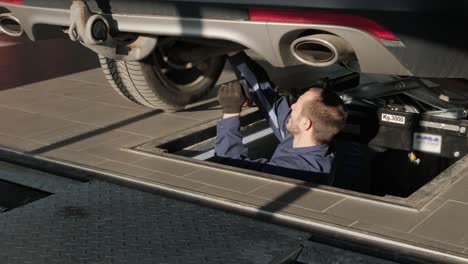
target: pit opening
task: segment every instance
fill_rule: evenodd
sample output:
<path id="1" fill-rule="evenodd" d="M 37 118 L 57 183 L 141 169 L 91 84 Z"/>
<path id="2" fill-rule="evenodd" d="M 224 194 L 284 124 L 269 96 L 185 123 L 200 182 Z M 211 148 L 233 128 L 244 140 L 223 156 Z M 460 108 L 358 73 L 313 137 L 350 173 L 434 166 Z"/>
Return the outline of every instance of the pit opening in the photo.
<path id="1" fill-rule="evenodd" d="M 309 183 L 304 178 L 293 175 L 268 175 L 268 177 L 288 182 L 292 182 L 326 189 L 357 196 L 415 208 L 421 208 L 441 191 L 459 175 L 451 173 L 451 169 L 459 159 L 444 157 L 428 153 L 418 153 L 418 163 L 409 158 L 409 151 L 384 148 L 372 144 L 369 138 L 373 130 L 378 129 L 378 123 L 372 114 L 365 116 L 351 109 L 347 125 L 343 132 L 336 137 L 332 145 L 333 150 L 336 154 L 335 163 L 334 182 L 331 186 L 315 184 L 312 176 Z M 182 133 L 176 134 L 140 145 L 133 148 L 136 150 L 174 157 L 219 167 L 230 170 L 246 172 L 243 169 L 218 163 L 214 155 L 214 151 L 216 135 L 216 120 Z M 248 155 L 250 159 L 263 158 L 270 158 L 279 142 L 274 135 L 266 122 L 257 110 L 241 117 L 241 132 L 244 144 L 249 151 Z M 261 177 L 265 177 L 265 173 L 249 171 L 249 173 Z"/>

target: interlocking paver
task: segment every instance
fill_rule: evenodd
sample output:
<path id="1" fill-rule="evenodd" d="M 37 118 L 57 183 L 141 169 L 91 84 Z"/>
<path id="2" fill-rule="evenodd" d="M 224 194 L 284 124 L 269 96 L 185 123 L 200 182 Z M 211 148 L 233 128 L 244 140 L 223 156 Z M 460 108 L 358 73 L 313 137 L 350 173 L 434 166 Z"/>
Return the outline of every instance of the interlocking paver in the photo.
<path id="1" fill-rule="evenodd" d="M 468 197 L 467 193 L 468 185 L 468 175 L 466 175 L 455 183 L 453 183 L 451 187 L 439 196 L 448 199 L 449 199 L 458 201 L 468 203 Z"/>
<path id="2" fill-rule="evenodd" d="M 2 113 L 0 116 L 0 123 L 2 124 L 0 127 L 0 132 L 11 135 L 19 137 L 23 137 L 27 138 L 31 135 L 56 129 L 64 128 L 74 123 L 67 120 L 46 116 L 40 114 L 36 114 L 24 112 L 19 110 L 9 109 L 4 108 L 0 106 L 0 110 Z"/>
<path id="3" fill-rule="evenodd" d="M 82 84 L 78 86 L 74 87 L 67 86 L 49 90 L 49 93 L 61 95 L 85 100 L 92 99 L 103 95 L 108 93 L 112 88 L 108 85 L 93 84 L 85 82 L 81 82 Z"/>
<path id="4" fill-rule="evenodd" d="M 86 153 L 60 148 L 61 149 L 57 149 L 41 153 L 41 156 L 43 156 L 64 161 L 72 162 L 77 164 L 92 165 L 106 161 L 107 159 Z"/>
<path id="5" fill-rule="evenodd" d="M 47 93 L 51 91 L 54 91 L 62 89 L 67 87 L 68 88 L 75 88 L 83 85 L 86 84 L 85 82 L 73 80 L 66 80 L 59 78 L 55 78 L 51 79 L 37 82 L 30 84 L 24 85 L 17 88 L 22 89 L 29 91 L 34 91 L 43 93 Z"/>
<path id="6" fill-rule="evenodd" d="M 450 201 L 445 204 L 415 229 L 412 233 L 428 238 L 460 246 L 466 248 L 468 247 L 468 227 L 466 223 L 468 222 L 468 204 Z"/>
<path id="7" fill-rule="evenodd" d="M 227 189 L 239 192 L 246 193 L 250 192 L 271 182 L 257 177 L 242 176 L 238 174 L 214 170 L 201 169 L 200 170 L 185 177 L 185 178 L 203 183 L 210 185 Z"/>
<path id="8" fill-rule="evenodd" d="M 63 117 L 72 113 L 83 111 L 86 107 L 86 103 L 81 100 L 70 98 L 60 96 L 60 97 L 55 100 L 42 101 L 42 100 L 21 107 L 23 110 L 53 117 Z M 55 95 L 51 95 L 52 97 Z"/>
<path id="9" fill-rule="evenodd" d="M 131 109 L 115 106 L 104 104 L 94 104 L 82 109 L 82 111 L 77 112 L 64 116 L 64 118 L 69 120 L 95 125 L 101 126 L 105 126 L 110 125 L 133 118 L 141 115 L 146 112 L 135 109 Z M 86 105 L 86 102 L 82 103 Z"/>
<path id="10" fill-rule="evenodd" d="M 102 169 L 120 174 L 125 174 L 131 176 L 137 177 L 141 177 L 154 173 L 154 171 L 122 163 L 111 161 L 107 161 L 93 165 L 96 167 Z"/>
<path id="11" fill-rule="evenodd" d="M 29 90 L 18 88 L 14 88 L 6 90 L 0 92 L 0 106 L 18 109 L 23 110 L 30 112 L 35 112 L 37 111 L 30 110 L 28 106 L 40 103 L 52 103 L 61 100 L 66 99 L 65 97 L 58 95 L 50 94 L 33 90 Z"/>
<path id="12" fill-rule="evenodd" d="M 184 189 L 193 190 L 198 190 L 207 187 L 207 185 L 195 181 L 187 180 L 187 179 L 171 175 L 165 174 L 158 172 L 156 172 L 151 174 L 140 176 L 137 178 L 144 179 L 150 183 L 156 184 L 160 183 L 162 184 Z"/>
<path id="13" fill-rule="evenodd" d="M 95 68 L 97 69 L 92 69 L 77 73 L 70 74 L 63 77 L 61 78 L 67 80 L 83 81 L 83 82 L 99 84 L 103 85 L 108 86 L 109 84 L 105 76 L 100 68 Z M 96 57 L 96 62 L 97 60 L 97 55 Z"/>
<path id="14" fill-rule="evenodd" d="M 260 207 L 265 206 L 271 203 L 271 200 L 265 199 L 247 194 L 226 189 L 212 186 L 207 186 L 207 187 L 200 190 L 199 191 L 216 197 L 227 198 L 231 200 L 241 202 L 256 207 Z"/>
<path id="15" fill-rule="evenodd" d="M 121 107 L 125 107 L 129 108 L 136 109 L 148 110 L 148 108 L 140 105 L 124 98 L 118 94 L 110 87 L 107 88 L 108 92 L 97 97 L 90 99 L 89 99 L 88 103 L 91 104 L 94 102 L 108 104 Z"/>
<path id="16" fill-rule="evenodd" d="M 108 141 L 126 136 L 129 134 L 123 132 L 90 125 L 78 123 L 73 123 L 72 125 L 31 135 L 29 138 L 45 143 L 49 144 L 46 148 L 47 150 L 61 148 L 63 147 L 74 150 L 79 150 L 102 144 Z"/>
<path id="17" fill-rule="evenodd" d="M 42 143 L 24 138 L 17 137 L 10 135 L 2 133 L 0 133 L 0 146 L 3 147 L 16 150 L 19 151 L 31 151 L 45 146 L 46 145 Z"/>
<path id="18" fill-rule="evenodd" d="M 305 188 L 291 184 L 271 183 L 248 194 L 263 198 L 276 201 L 317 211 L 322 211 L 345 198 L 343 196 L 315 189 Z"/>
<path id="19" fill-rule="evenodd" d="M 138 153 L 131 152 L 127 150 L 120 148 L 119 144 L 114 144 L 111 142 L 105 144 L 101 144 L 79 151 L 82 153 L 86 153 L 90 154 L 107 159 L 124 163 L 131 163 L 147 158 L 146 156 Z M 123 140 L 124 140 L 128 137 L 124 137 Z"/>
<path id="20" fill-rule="evenodd" d="M 172 134 L 197 125 L 201 122 L 196 120 L 181 117 L 177 117 L 172 115 L 158 114 L 150 118 L 144 119 L 130 123 L 130 124 L 117 128 L 122 131 L 129 132 L 154 138 L 157 138 Z"/>
<path id="21" fill-rule="evenodd" d="M 348 198 L 324 211 L 329 214 L 359 221 L 367 221 L 394 230 L 406 232 L 421 222 L 430 212 L 426 210 L 420 211 L 407 209 L 402 207 L 398 207 L 386 205 L 386 204 L 351 198 Z"/>
<path id="22" fill-rule="evenodd" d="M 393 230 L 372 224 L 363 221 L 359 221 L 354 223 L 351 227 L 352 228 L 359 230 L 386 236 L 391 237 L 397 238 L 401 240 L 410 242 L 411 243 L 415 243 L 435 248 L 442 248 L 449 251 L 461 253 L 465 248 L 458 246 L 431 239 L 413 234 Z"/>
<path id="23" fill-rule="evenodd" d="M 198 170 L 197 166 L 187 164 L 182 162 L 168 160 L 163 158 L 153 157 L 150 157 L 134 163 L 132 164 L 134 165 L 165 173 L 177 176 L 184 176 Z"/>

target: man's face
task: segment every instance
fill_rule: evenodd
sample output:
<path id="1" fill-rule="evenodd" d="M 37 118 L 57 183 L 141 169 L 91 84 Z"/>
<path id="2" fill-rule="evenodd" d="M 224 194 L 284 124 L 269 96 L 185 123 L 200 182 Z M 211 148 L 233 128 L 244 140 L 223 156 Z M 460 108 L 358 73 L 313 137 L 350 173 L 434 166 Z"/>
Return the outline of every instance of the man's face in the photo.
<path id="1" fill-rule="evenodd" d="M 320 96 L 320 90 L 313 88 L 306 92 L 298 98 L 298 100 L 291 107 L 291 114 L 286 126 L 287 130 L 293 135 L 296 135 L 300 133 L 305 128 L 301 125 L 303 125 L 305 120 L 302 114 L 304 103 L 310 100 L 314 100 L 317 99 L 317 96 Z"/>
<path id="2" fill-rule="evenodd" d="M 287 123 L 286 127 L 289 132 L 293 135 L 296 135 L 300 133 L 299 123 L 299 119 L 293 117 L 291 112 L 291 115 Z"/>
<path id="3" fill-rule="evenodd" d="M 301 101 L 303 97 L 303 94 L 291 107 L 291 114 L 286 126 L 287 130 L 293 135 L 296 135 L 300 133 L 300 129 L 299 124 L 301 119 L 302 103 Z"/>

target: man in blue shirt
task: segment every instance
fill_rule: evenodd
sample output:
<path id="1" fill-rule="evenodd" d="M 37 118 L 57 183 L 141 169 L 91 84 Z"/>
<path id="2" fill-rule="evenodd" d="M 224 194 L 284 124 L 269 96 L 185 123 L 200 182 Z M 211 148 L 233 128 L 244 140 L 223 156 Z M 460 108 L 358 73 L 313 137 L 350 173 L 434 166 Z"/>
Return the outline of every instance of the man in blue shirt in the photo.
<path id="1" fill-rule="evenodd" d="M 328 184 L 332 181 L 331 173 L 334 155 L 329 149 L 329 143 L 332 139 L 345 125 L 346 113 L 342 100 L 337 94 L 328 90 L 317 88 L 312 88 L 299 97 L 297 101 L 290 107 L 286 97 L 280 96 L 273 89 L 273 84 L 264 70 L 243 52 L 239 52 L 229 57 L 229 61 L 238 79 L 248 86 L 249 95 L 267 119 L 275 135 L 280 142 L 270 160 L 265 159 L 249 160 L 246 156 L 240 132 L 240 114 L 242 106 L 246 99 L 240 81 L 235 81 L 221 86 L 218 95 L 218 99 L 223 109 L 223 118 L 217 125 L 217 134 L 215 152 L 221 162 L 258 171 Z"/>

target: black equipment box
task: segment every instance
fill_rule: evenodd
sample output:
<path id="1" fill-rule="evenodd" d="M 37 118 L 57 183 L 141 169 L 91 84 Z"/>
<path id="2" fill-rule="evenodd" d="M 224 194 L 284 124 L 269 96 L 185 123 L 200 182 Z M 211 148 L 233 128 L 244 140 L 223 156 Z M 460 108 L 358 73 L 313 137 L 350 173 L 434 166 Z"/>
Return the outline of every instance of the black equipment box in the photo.
<path id="1" fill-rule="evenodd" d="M 437 117 L 422 114 L 410 113 L 386 109 L 381 109 L 378 111 L 379 127 L 377 134 L 368 144 L 392 149 L 424 152 L 450 158 L 461 158 L 467 153 L 468 147 L 468 138 L 467 134 L 468 120 L 460 120 Z"/>

